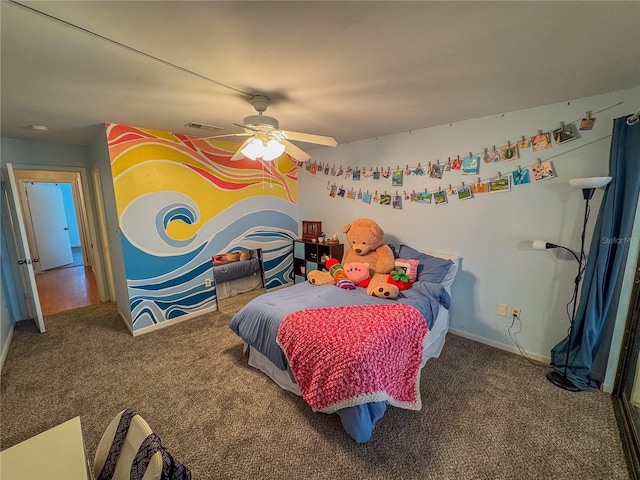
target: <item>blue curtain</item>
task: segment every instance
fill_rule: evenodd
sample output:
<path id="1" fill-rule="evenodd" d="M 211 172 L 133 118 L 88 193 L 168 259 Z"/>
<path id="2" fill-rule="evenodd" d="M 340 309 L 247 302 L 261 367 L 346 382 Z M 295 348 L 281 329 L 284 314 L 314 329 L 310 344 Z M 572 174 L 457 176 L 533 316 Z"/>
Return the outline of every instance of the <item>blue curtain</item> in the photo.
<path id="1" fill-rule="evenodd" d="M 580 294 L 580 300 L 576 313 L 571 338 L 565 338 L 551 350 L 551 365 L 559 373 L 564 373 L 565 357 L 568 343 L 571 347 L 568 358 L 567 378 L 577 387 L 583 390 L 599 387 L 597 383 L 590 375 L 594 359 L 602 342 L 606 319 L 615 317 L 609 313 L 616 308 L 619 287 L 625 266 L 629 243 L 634 240 L 631 236 L 640 190 L 640 123 L 627 125 L 627 116 L 614 120 L 609 166 L 609 175 L 613 178 L 605 191 L 594 230 Z"/>

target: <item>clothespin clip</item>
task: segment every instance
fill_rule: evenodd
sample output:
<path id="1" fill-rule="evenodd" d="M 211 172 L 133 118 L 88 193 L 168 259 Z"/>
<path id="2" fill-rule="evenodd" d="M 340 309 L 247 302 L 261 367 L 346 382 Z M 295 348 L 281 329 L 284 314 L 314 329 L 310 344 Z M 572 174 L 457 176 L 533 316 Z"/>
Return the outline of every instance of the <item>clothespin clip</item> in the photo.
<path id="1" fill-rule="evenodd" d="M 412 194 L 415 195 L 416 194 L 415 190 L 416 189 L 412 190 Z"/>
<path id="2" fill-rule="evenodd" d="M 466 187 L 465 186 L 464 180 L 461 184 L 462 188 Z"/>
<path id="3" fill-rule="evenodd" d="M 442 187 L 438 186 L 438 193 L 441 193 L 441 188 Z"/>
<path id="4" fill-rule="evenodd" d="M 477 179 L 477 184 L 481 184 L 482 182 L 481 183 L 481 179 L 479 176 Z"/>
<path id="5" fill-rule="evenodd" d="M 586 111 L 586 118 L 591 119 L 592 111 Z"/>
<path id="6" fill-rule="evenodd" d="M 496 150 L 496 147 L 497 146 L 493 145 L 493 150 L 492 150 L 495 154 Z"/>
<path id="7" fill-rule="evenodd" d="M 502 177 L 502 175 L 500 171 L 498 171 L 498 178 L 501 179 Z"/>
<path id="8" fill-rule="evenodd" d="M 399 167 L 399 165 L 397 165 L 396 170 L 400 170 Z"/>
<path id="9" fill-rule="evenodd" d="M 437 161 L 437 166 L 439 166 L 440 165 L 439 158 Z"/>
<path id="10" fill-rule="evenodd" d="M 473 153 L 471 152 L 469 152 L 469 158 L 472 158 L 473 157 Z"/>
<path id="11" fill-rule="evenodd" d="M 538 130 L 537 133 L 537 135 L 542 135 L 543 131 L 542 133 L 542 130 Z"/>
<path id="12" fill-rule="evenodd" d="M 395 196 L 398 196 L 398 192 L 396 189 Z"/>
<path id="13" fill-rule="evenodd" d="M 564 122 L 561 121 L 560 124 L 560 128 L 563 129 L 565 128 L 565 126 Z"/>
<path id="14" fill-rule="evenodd" d="M 452 187 L 450 183 L 448 188 L 450 192 L 452 189 Z"/>
<path id="15" fill-rule="evenodd" d="M 518 164 L 517 169 L 518 173 L 522 172 L 521 171 L 521 166 L 519 165 Z"/>
<path id="16" fill-rule="evenodd" d="M 541 165 L 542 162 L 540 158 L 535 159 L 537 160 L 538 165 Z"/>

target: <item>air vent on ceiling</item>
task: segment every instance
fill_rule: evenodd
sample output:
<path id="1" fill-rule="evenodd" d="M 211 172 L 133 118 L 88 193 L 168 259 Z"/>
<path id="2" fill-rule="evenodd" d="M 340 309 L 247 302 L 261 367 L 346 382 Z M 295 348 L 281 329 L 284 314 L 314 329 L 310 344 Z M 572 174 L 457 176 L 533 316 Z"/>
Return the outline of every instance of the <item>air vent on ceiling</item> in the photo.
<path id="1" fill-rule="evenodd" d="M 184 125 L 191 128 L 193 128 L 203 130 L 215 131 L 222 130 L 222 128 L 220 127 L 215 126 L 196 122 L 190 122 Z"/>

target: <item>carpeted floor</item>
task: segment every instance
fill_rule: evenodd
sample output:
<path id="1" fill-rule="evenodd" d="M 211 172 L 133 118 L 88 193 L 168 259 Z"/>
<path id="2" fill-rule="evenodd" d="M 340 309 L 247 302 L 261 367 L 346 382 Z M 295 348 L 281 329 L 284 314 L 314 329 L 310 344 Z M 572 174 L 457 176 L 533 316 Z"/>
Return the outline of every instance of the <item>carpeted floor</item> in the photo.
<path id="1" fill-rule="evenodd" d="M 232 314 L 246 301 L 246 297 L 235 297 L 221 303 L 220 311 L 134 338 L 127 331 L 110 302 L 46 317 L 47 333 L 39 334 L 29 321 L 17 324 L 2 374 L 1 397 L 1 449 L 6 448 L 80 414 L 89 458 L 93 457 L 104 428 L 118 411 L 131 406 L 142 414 L 175 457 L 191 468 L 194 479 L 252 478 L 263 479 L 629 479 L 610 396 L 599 391 L 569 393 L 552 386 L 545 378 L 545 369 L 533 366 L 521 357 L 450 334 L 440 358 L 428 361 L 421 376 L 422 411 L 414 412 L 390 407 L 367 444 L 358 445 L 345 434 L 337 416 L 313 413 L 303 400 L 279 388 L 260 372 L 249 367 L 241 349 L 241 342 L 227 327 Z"/>

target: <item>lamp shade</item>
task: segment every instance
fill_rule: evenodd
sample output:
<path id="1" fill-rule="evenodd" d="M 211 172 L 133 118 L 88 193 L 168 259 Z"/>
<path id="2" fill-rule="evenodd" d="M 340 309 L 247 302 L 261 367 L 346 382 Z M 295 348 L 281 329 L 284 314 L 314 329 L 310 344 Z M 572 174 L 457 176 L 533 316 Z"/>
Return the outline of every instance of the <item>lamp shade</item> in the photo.
<path id="1" fill-rule="evenodd" d="M 255 138 L 249 142 L 241 151 L 244 156 L 250 159 L 255 160 L 261 157 L 263 149 L 263 144 L 261 140 Z"/>
<path id="2" fill-rule="evenodd" d="M 543 250 L 547 249 L 547 242 L 543 240 L 534 240 L 533 243 L 533 249 L 536 250 Z"/>
<path id="3" fill-rule="evenodd" d="M 612 177 L 587 177 L 585 178 L 581 178 L 573 179 L 569 180 L 569 184 L 574 187 L 584 189 L 599 188 L 604 186 L 611 182 Z"/>
<path id="4" fill-rule="evenodd" d="M 266 145 L 262 155 L 263 160 L 270 161 L 275 159 L 279 157 L 285 150 L 285 145 L 281 143 L 275 139 L 271 139 Z"/>

